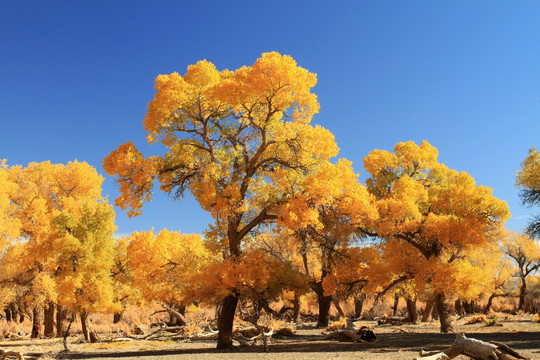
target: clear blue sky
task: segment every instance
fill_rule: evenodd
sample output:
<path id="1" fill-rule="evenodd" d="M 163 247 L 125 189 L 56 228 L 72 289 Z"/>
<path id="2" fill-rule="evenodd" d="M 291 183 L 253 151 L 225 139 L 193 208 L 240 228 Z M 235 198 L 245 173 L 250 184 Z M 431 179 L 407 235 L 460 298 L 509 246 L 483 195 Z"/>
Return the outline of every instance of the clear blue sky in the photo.
<path id="1" fill-rule="evenodd" d="M 101 160 L 122 142 L 132 140 L 148 154 L 153 150 L 145 142 L 142 124 L 147 105 L 154 95 L 153 82 L 156 75 L 177 71 L 183 75 L 188 65 L 202 59 L 212 61 L 220 69 L 251 65 L 263 52 L 274 51 L 291 55 L 303 67 L 318 74 L 318 84 L 313 91 L 319 95 L 321 111 L 313 120 L 335 133 L 341 156 L 352 160 L 362 179 L 366 178 L 361 159 L 375 148 L 391 150 L 396 142 L 427 140 L 440 150 L 440 161 L 452 168 L 470 173 L 479 183 L 493 188 L 496 196 L 508 202 L 512 215 L 506 226 L 513 230 L 521 230 L 532 210 L 521 207 L 513 177 L 530 146 L 540 147 L 540 1 L 282 1 L 16 1 L 0 0 L 0 158 L 7 158 L 10 165 L 49 160 L 55 163 L 66 163 L 71 160 L 87 161 L 106 177 L 104 192 L 112 202 L 117 195 L 117 185 L 102 171 Z M 155 200 L 144 208 L 142 216 L 130 219 L 117 208 L 118 233 L 165 228 L 187 232 L 201 232 L 212 219 L 190 198 L 175 202 L 157 193 Z"/>

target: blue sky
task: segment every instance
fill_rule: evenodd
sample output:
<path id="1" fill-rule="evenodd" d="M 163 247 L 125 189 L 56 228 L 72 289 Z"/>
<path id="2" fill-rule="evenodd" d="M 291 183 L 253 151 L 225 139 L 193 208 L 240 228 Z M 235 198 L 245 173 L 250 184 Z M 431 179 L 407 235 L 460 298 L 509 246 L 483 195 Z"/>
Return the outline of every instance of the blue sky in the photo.
<path id="1" fill-rule="evenodd" d="M 188 65 L 202 59 L 212 61 L 220 69 L 251 65 L 263 52 L 274 51 L 290 55 L 303 67 L 318 74 L 318 84 L 314 89 L 322 108 L 312 121 L 332 130 L 341 149 L 340 156 L 350 159 L 363 181 L 366 177 L 361 159 L 375 148 L 391 150 L 396 142 L 427 140 L 439 150 L 439 160 L 452 168 L 470 173 L 478 183 L 493 188 L 495 196 L 508 202 L 512 215 L 506 226 L 512 230 L 522 229 L 533 210 L 521 207 L 513 177 L 530 146 L 540 147 L 540 7 L 539 1 L 294 1 L 14 1 L 0 0 L 0 158 L 7 158 L 10 165 L 49 160 L 55 163 L 66 163 L 72 160 L 87 161 L 106 177 L 103 190 L 112 202 L 117 195 L 117 184 L 102 171 L 101 160 L 122 142 L 132 140 L 148 154 L 157 150 L 145 143 L 142 121 L 154 93 L 153 82 L 157 75 L 177 71 L 183 75 Z M 174 202 L 163 194 L 156 194 L 154 201 L 146 205 L 141 216 L 129 220 L 122 210 L 117 209 L 118 233 L 167 228 L 188 233 L 203 231 L 211 220 L 191 198 Z"/>

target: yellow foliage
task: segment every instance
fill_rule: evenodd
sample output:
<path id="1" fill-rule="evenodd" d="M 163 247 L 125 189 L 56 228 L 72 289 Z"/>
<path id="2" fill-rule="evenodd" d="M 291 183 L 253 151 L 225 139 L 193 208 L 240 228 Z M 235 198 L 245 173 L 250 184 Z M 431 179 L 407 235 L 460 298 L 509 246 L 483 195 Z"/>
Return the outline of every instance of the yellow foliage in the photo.
<path id="1" fill-rule="evenodd" d="M 473 251 L 493 242 L 500 226 L 510 216 L 506 203 L 493 197 L 491 188 L 476 185 L 469 173 L 453 171 L 437 161 L 438 151 L 425 140 L 420 146 L 411 141 L 395 145 L 393 153 L 377 149 L 364 158 L 364 166 L 371 176 L 366 182 L 368 190 L 376 199 L 374 203 L 378 212 L 378 217 L 367 217 L 368 228 L 385 240 L 381 248 L 384 260 L 380 263 L 378 273 L 387 268 L 386 273 L 394 274 L 394 278 L 375 276 L 374 283 L 388 284 L 400 277 L 413 280 L 418 291 L 434 291 L 440 293 L 449 291 L 463 299 L 473 299 L 489 285 L 484 266 L 488 262 L 473 259 Z M 500 258 L 495 247 L 493 257 Z"/>
<path id="2" fill-rule="evenodd" d="M 182 234 L 164 229 L 156 235 L 152 232 L 136 232 L 128 236 L 127 254 L 128 264 L 133 281 L 133 286 L 141 291 L 143 297 L 147 302 L 158 301 L 167 304 L 184 304 L 188 302 L 190 283 L 198 281 L 198 275 L 201 270 L 210 259 L 210 255 L 204 244 L 200 235 L 196 234 Z"/>

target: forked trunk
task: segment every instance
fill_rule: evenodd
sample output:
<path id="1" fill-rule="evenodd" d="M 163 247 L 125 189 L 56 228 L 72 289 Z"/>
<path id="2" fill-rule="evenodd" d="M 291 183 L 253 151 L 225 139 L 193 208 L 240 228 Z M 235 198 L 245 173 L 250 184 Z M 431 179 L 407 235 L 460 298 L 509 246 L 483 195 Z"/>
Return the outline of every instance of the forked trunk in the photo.
<path id="1" fill-rule="evenodd" d="M 416 304 L 416 298 L 417 297 L 413 298 L 409 295 L 405 296 L 407 308 L 409 323 L 410 321 L 413 325 L 418 323 L 418 316 Z"/>
<path id="2" fill-rule="evenodd" d="M 56 320 L 56 337 L 63 337 L 65 332 L 67 331 L 68 323 L 67 319 L 68 311 L 66 307 L 59 305 L 57 305 Z"/>
<path id="3" fill-rule="evenodd" d="M 44 333 L 45 337 L 52 338 L 55 336 L 54 318 L 55 312 L 55 304 L 52 302 L 48 302 L 44 310 Z"/>
<path id="4" fill-rule="evenodd" d="M 447 333 L 453 331 L 453 328 L 449 316 L 448 304 L 446 303 L 446 299 L 444 294 L 438 293 L 435 301 L 438 313 L 439 314 L 440 328 L 441 333 Z"/>
<path id="5" fill-rule="evenodd" d="M 239 298 L 238 294 L 234 294 L 228 296 L 223 299 L 218 319 L 218 338 L 217 349 L 229 349 L 233 347 L 232 340 L 232 335 L 233 325 L 235 313 Z"/>

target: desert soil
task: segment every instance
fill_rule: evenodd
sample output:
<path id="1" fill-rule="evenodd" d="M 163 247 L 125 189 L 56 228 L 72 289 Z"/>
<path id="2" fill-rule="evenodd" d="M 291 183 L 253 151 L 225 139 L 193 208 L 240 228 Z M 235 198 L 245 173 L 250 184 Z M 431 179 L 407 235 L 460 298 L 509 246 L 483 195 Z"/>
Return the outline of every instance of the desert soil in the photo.
<path id="1" fill-rule="evenodd" d="M 56 358 L 73 359 L 110 359 L 131 360 L 135 359 L 154 360 L 201 360 L 234 359 L 319 360 L 342 359 L 391 360 L 416 358 L 420 350 L 443 350 L 453 342 L 456 334 L 442 334 L 438 332 L 438 324 L 434 322 L 415 325 L 378 325 L 373 322 L 364 322 L 373 328 L 378 337 L 377 342 L 367 343 L 343 342 L 331 340 L 322 340 L 321 330 L 313 328 L 312 324 L 306 324 L 298 329 L 293 337 L 272 339 L 269 352 L 265 353 L 261 345 L 241 347 L 228 351 L 219 351 L 215 349 L 216 339 L 191 339 L 175 342 L 136 341 L 112 344 L 89 344 L 81 343 L 75 338 L 70 339 L 70 353 L 61 352 L 63 345 L 60 339 L 4 341 L 0 342 L 0 349 L 23 352 L 27 356 L 46 359 Z M 464 332 L 467 336 L 482 340 L 503 342 L 531 360 L 540 359 L 540 323 L 530 322 L 530 316 L 521 318 L 517 317 L 500 322 L 501 326 L 487 326 L 483 323 L 466 325 L 462 319 L 454 322 L 456 332 Z M 464 356 L 458 356 L 458 360 L 468 359 Z"/>

